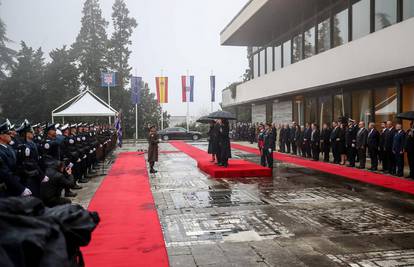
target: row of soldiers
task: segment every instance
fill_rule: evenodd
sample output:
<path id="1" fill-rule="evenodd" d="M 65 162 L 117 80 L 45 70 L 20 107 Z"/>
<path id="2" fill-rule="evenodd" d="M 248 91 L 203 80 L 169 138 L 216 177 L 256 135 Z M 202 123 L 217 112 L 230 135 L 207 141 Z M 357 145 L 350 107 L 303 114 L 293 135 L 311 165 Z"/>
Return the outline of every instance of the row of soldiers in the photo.
<path id="1" fill-rule="evenodd" d="M 96 172 L 98 161 L 103 159 L 114 146 L 115 132 L 111 127 L 84 123 L 59 125 L 60 124 L 31 125 L 26 119 L 20 126 L 16 127 L 7 120 L 0 123 L 0 197 L 17 196 L 32 196 L 40 198 L 49 206 L 70 203 L 70 199 L 65 198 L 77 196 L 72 190 L 82 189 L 79 183 L 87 183 Z M 61 197 L 64 189 L 64 197 Z"/>
<path id="2" fill-rule="evenodd" d="M 394 124 L 392 121 L 382 122 L 378 131 L 377 126 L 374 122 L 370 122 L 367 128 L 364 121 L 357 122 L 351 119 L 343 119 L 339 121 L 334 121 L 331 128 L 326 122 L 320 130 L 316 123 L 299 126 L 294 122 L 290 125 L 286 124 L 275 130 L 279 135 L 278 142 L 280 152 L 300 155 L 317 161 L 322 152 L 324 162 L 330 162 L 330 152 L 333 156 L 333 163 L 344 165 L 348 162 L 348 167 L 356 167 L 356 162 L 360 162 L 358 168 L 366 169 L 366 155 L 369 155 L 371 162 L 370 170 L 377 171 L 379 163 L 381 163 L 383 172 L 388 173 L 392 175 L 403 176 L 404 172 L 404 155 L 407 155 L 410 172 L 408 178 L 414 178 L 414 129 L 413 122 L 410 123 L 410 128 L 404 131 L 401 123 Z"/>

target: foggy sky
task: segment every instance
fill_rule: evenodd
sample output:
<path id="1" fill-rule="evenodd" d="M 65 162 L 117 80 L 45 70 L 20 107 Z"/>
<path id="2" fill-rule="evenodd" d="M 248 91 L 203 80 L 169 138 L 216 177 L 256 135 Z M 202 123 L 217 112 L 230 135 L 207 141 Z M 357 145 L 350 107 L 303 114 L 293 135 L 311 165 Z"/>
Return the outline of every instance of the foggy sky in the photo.
<path id="1" fill-rule="evenodd" d="M 162 69 L 164 76 L 169 76 L 169 104 L 165 104 L 164 108 L 172 115 L 186 115 L 186 104 L 181 102 L 181 85 L 180 76 L 185 75 L 188 69 L 190 74 L 195 76 L 195 89 L 194 102 L 190 106 L 190 114 L 198 116 L 203 112 L 210 111 L 210 100 L 209 77 L 212 71 L 216 77 L 216 102 L 213 108 L 218 109 L 218 104 L 221 100 L 221 90 L 231 83 L 239 80 L 247 67 L 246 48 L 242 47 L 220 47 L 220 32 L 244 5 L 247 0 L 126 0 L 131 16 L 135 17 L 139 25 L 135 30 L 132 39 L 130 64 L 133 68 L 132 74 L 140 76 L 149 83 L 151 90 L 155 92 L 155 76 L 159 76 Z M 7 36 L 15 42 L 8 46 L 18 50 L 21 39 L 34 48 L 42 47 L 46 55 L 53 49 L 66 45 L 70 46 L 74 41 L 79 31 L 83 0 L 1 0 L 0 15 L 7 28 Z M 111 16 L 113 0 L 99 0 L 106 20 L 110 22 L 107 32 L 112 33 Z"/>

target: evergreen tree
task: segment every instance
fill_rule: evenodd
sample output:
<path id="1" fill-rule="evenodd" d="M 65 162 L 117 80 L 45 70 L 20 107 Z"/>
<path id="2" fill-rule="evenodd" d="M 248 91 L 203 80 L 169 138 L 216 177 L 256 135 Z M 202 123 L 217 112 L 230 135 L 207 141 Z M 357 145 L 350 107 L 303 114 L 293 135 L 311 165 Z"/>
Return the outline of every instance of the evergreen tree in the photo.
<path id="1" fill-rule="evenodd" d="M 79 76 L 78 71 L 74 63 L 70 52 L 65 45 L 60 49 L 52 50 L 49 54 L 52 61 L 47 65 L 45 73 L 45 81 L 47 90 L 46 93 L 46 102 L 44 102 L 48 109 L 49 113 L 55 108 L 72 97 L 79 93 L 80 82 L 78 78 Z"/>
<path id="2" fill-rule="evenodd" d="M 7 38 L 6 33 L 6 26 L 0 18 L 0 81 L 6 78 L 7 72 L 7 71 L 11 71 L 13 66 L 15 63 L 14 61 L 15 51 L 7 47 L 6 44 L 11 41 Z"/>
<path id="3" fill-rule="evenodd" d="M 137 21 L 133 18 L 129 17 L 129 11 L 125 4 L 124 0 L 116 0 L 113 6 L 112 20 L 113 22 L 114 31 L 110 40 L 109 45 L 109 54 L 108 59 L 110 68 L 118 73 L 118 84 L 121 89 L 125 89 L 125 86 L 128 82 L 130 76 L 131 68 L 129 64 L 129 60 L 131 52 L 129 47 L 132 43 L 131 38 L 133 31 L 137 26 Z"/>
<path id="4" fill-rule="evenodd" d="M 73 46 L 73 52 L 79 64 L 80 79 L 84 87 L 90 89 L 105 100 L 107 98 L 104 90 L 100 89 L 101 72 L 106 71 L 107 69 L 107 62 L 106 58 L 107 54 L 107 37 L 106 30 L 108 23 L 102 16 L 102 12 L 100 8 L 98 0 L 86 0 L 82 11 L 83 15 L 81 22 L 81 28 L 79 33 Z"/>
<path id="5" fill-rule="evenodd" d="M 22 41 L 20 50 L 17 54 L 17 65 L 13 70 L 10 77 L 6 79 L 2 85 L 2 89 L 0 92 L 0 97 L 2 100 L 2 108 L 3 116 L 15 121 L 21 121 L 26 118 L 32 121 L 41 121 L 50 119 L 50 114 L 47 113 L 46 106 L 43 104 L 46 99 L 44 80 L 44 60 L 41 48 L 34 50 L 33 48 L 29 47 Z"/>

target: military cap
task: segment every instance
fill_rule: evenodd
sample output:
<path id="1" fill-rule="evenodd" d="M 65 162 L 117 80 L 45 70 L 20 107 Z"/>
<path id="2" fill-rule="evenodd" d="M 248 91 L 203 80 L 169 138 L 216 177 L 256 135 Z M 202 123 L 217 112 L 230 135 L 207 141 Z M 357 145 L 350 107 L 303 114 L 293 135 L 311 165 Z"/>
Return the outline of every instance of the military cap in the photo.
<path id="1" fill-rule="evenodd" d="M 66 125 L 62 125 L 60 129 L 62 132 L 68 129 L 69 129 L 70 125 L 69 127 L 69 124 L 64 124 Z"/>
<path id="2" fill-rule="evenodd" d="M 20 133 L 27 132 L 32 132 L 33 130 L 33 129 L 28 120 L 26 118 L 22 123 L 16 130 L 16 132 Z"/>
<path id="3" fill-rule="evenodd" d="M 77 124 L 75 123 L 76 124 L 72 124 L 71 123 L 70 128 L 77 128 Z"/>
<path id="4" fill-rule="evenodd" d="M 4 122 L 0 123 L 0 134 L 5 134 L 9 132 L 10 130 L 10 124 L 8 120 L 7 120 Z"/>
<path id="5" fill-rule="evenodd" d="M 36 129 L 40 127 L 40 124 L 38 123 L 34 125 L 31 127 L 34 129 Z"/>
<path id="6" fill-rule="evenodd" d="M 77 128 L 83 127 L 82 123 L 78 123 L 77 126 Z"/>
<path id="7" fill-rule="evenodd" d="M 53 124 L 46 124 L 46 126 L 44 128 L 44 132 L 46 133 L 50 131 L 51 130 L 55 130 L 56 132 L 56 125 L 52 123 Z"/>

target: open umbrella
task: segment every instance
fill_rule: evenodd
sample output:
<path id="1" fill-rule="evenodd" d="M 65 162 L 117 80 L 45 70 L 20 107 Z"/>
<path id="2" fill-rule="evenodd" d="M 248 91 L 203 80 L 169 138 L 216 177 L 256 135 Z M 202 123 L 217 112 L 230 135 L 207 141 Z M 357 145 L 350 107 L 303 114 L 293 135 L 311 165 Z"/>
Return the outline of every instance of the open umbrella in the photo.
<path id="1" fill-rule="evenodd" d="M 203 123 L 207 124 L 215 120 L 206 116 L 203 116 L 199 118 L 196 122 Z"/>
<path id="2" fill-rule="evenodd" d="M 217 119 L 223 119 L 232 120 L 236 120 L 236 118 L 232 113 L 224 111 L 217 111 L 212 113 L 207 116 L 208 118 Z"/>
<path id="3" fill-rule="evenodd" d="M 414 111 L 407 111 L 409 112 L 404 112 L 397 115 L 397 118 L 401 119 L 410 120 L 414 120 Z"/>

